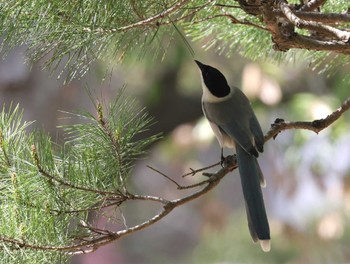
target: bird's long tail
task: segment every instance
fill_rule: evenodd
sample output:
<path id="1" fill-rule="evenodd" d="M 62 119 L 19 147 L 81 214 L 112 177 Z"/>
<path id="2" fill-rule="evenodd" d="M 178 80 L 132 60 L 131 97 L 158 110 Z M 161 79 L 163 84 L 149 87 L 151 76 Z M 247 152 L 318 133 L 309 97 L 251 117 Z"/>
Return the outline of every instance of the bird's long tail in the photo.
<path id="1" fill-rule="evenodd" d="M 266 213 L 261 187 L 263 177 L 258 163 L 256 158 L 247 152 L 241 147 L 237 143 L 236 147 L 238 164 L 241 180 L 245 202 L 246 209 L 250 233 L 254 241 L 260 241 L 261 246 L 264 251 L 270 251 L 270 234 L 269 225 Z"/>

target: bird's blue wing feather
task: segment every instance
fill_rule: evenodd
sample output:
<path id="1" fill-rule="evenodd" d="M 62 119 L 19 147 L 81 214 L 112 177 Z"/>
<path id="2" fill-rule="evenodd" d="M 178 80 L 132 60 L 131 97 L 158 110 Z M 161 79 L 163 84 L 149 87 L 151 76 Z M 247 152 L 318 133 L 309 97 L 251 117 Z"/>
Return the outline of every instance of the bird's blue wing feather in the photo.
<path id="1" fill-rule="evenodd" d="M 259 155 L 258 154 L 257 150 L 262 151 L 262 147 L 264 142 L 264 137 L 260 126 L 256 118 L 249 101 L 243 93 L 238 88 L 234 88 L 234 93 L 226 101 L 211 103 L 203 102 L 203 109 L 209 121 L 215 123 L 221 130 L 223 132 L 233 139 L 245 150 L 255 156 Z"/>

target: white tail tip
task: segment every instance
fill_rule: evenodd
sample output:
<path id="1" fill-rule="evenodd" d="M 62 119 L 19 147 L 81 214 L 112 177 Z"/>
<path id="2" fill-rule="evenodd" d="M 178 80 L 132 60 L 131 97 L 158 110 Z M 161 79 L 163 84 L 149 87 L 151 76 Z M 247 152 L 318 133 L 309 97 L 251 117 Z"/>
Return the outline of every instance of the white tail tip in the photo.
<path id="1" fill-rule="evenodd" d="M 271 244 L 270 240 L 260 240 L 259 243 L 260 241 L 260 245 L 263 251 L 265 252 L 269 252 L 271 248 Z"/>

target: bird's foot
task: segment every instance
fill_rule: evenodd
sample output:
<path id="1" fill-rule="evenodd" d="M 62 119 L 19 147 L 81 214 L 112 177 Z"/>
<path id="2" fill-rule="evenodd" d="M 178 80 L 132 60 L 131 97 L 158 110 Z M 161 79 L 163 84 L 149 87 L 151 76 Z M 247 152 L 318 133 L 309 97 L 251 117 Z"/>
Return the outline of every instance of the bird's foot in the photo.
<path id="1" fill-rule="evenodd" d="M 225 159 L 225 157 L 221 157 L 221 159 L 220 164 L 223 169 L 224 166 L 226 157 Z"/>
<path id="2" fill-rule="evenodd" d="M 234 155 L 228 155 L 228 156 L 224 158 L 222 166 L 223 168 L 225 167 L 230 169 L 230 171 L 232 171 L 238 167 L 237 158 L 236 154 Z"/>

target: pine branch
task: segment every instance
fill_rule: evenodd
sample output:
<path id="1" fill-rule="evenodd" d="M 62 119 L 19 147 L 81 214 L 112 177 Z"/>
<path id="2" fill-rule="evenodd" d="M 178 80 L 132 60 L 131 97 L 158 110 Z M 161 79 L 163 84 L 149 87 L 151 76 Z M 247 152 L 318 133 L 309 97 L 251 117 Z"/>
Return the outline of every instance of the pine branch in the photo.
<path id="1" fill-rule="evenodd" d="M 120 196 L 120 192 L 113 192 L 105 191 L 87 187 L 75 185 L 76 184 L 71 183 L 52 175 L 43 169 L 40 163 L 36 146 L 32 145 L 31 147 L 32 151 L 32 156 L 39 173 L 51 181 L 56 182 L 62 186 L 68 187 L 73 189 L 80 190 L 86 192 L 90 192 L 102 195 L 110 195 L 116 197 L 116 196 Z"/>
<path id="2" fill-rule="evenodd" d="M 299 9 L 302 11 L 311 11 L 315 10 L 323 5 L 327 0 L 311 0 L 304 3 L 304 5 Z"/>
<path id="3" fill-rule="evenodd" d="M 339 40 L 346 42 L 349 40 L 350 36 L 350 32 L 343 31 L 331 26 L 325 25 L 321 23 L 312 21 L 306 21 L 300 18 L 295 14 L 284 0 L 280 0 L 278 3 L 278 7 L 289 21 L 295 26 L 301 29 L 315 30 L 315 31 L 331 36 L 329 37 L 334 37 Z"/>
<path id="4" fill-rule="evenodd" d="M 44 251 L 65 252 L 69 254 L 84 254 L 92 252 L 103 246 L 121 238 L 146 228 L 156 223 L 172 212 L 176 208 L 201 197 L 216 187 L 223 178 L 230 172 L 238 167 L 237 161 L 235 156 L 227 156 L 222 167 L 215 173 L 211 174 L 208 179 L 194 185 L 186 186 L 182 186 L 163 173 L 151 167 L 149 167 L 176 185 L 178 189 L 184 189 L 188 188 L 201 187 L 201 189 L 183 197 L 171 200 L 165 199 L 161 197 L 144 195 L 132 194 L 128 192 L 123 194 L 123 200 L 119 201 L 118 205 L 128 200 L 138 201 L 149 201 L 162 204 L 161 211 L 149 219 L 139 224 L 117 231 L 113 231 L 92 226 L 84 221 L 82 221 L 80 227 L 89 231 L 91 234 L 85 237 L 80 237 L 78 242 L 72 244 L 62 245 L 47 245 L 36 243 L 32 243 L 26 240 L 0 236 L 0 241 L 12 245 L 14 249 L 28 249 Z M 339 108 L 325 118 L 308 122 L 303 121 L 287 122 L 280 119 L 276 120 L 274 124 L 271 125 L 271 129 L 265 134 L 265 143 L 283 131 L 291 129 L 305 129 L 313 131 L 317 133 L 333 124 L 337 120 L 350 108 L 350 98 L 347 98 Z M 202 169 L 196 170 L 191 169 L 189 174 L 193 175 L 211 167 L 211 166 Z M 39 158 L 36 155 L 36 150 L 32 150 L 35 163 L 38 163 Z M 113 205 L 113 197 L 112 202 L 105 205 L 107 207 Z M 110 193 L 99 193 L 108 197 Z M 101 207 L 105 206 L 102 203 Z"/>
<path id="5" fill-rule="evenodd" d="M 331 25 L 335 24 L 336 25 L 348 23 L 350 22 L 350 14 L 346 13 L 328 13 L 310 12 L 297 10 L 293 10 L 294 15 L 301 19 L 310 21 L 315 22 L 320 22 L 327 25 Z M 277 16 L 283 16 L 284 14 L 285 13 L 280 10 L 273 10 L 273 13 Z M 291 10 L 288 6 L 287 9 Z"/>
<path id="6" fill-rule="evenodd" d="M 170 213 L 176 208 L 197 198 L 203 195 L 218 185 L 221 179 L 227 174 L 235 168 L 230 165 L 232 164 L 236 164 L 234 156 L 229 156 L 225 161 L 223 168 L 209 178 L 208 183 L 203 189 L 182 198 L 173 200 L 166 200 L 162 198 L 150 196 L 135 195 L 129 194 L 128 197 L 131 200 L 146 200 L 164 203 L 161 211 L 150 219 L 137 225 L 115 232 L 107 230 L 100 230 L 97 237 L 71 245 L 63 246 L 52 246 L 32 244 L 19 240 L 0 236 L 0 241 L 2 241 L 13 245 L 19 248 L 23 248 L 50 251 L 64 251 L 74 255 L 75 254 L 90 253 L 96 250 L 102 246 L 110 243 L 116 240 L 148 227 L 156 223 Z M 96 228 L 89 226 L 88 229 L 96 229 Z"/>
<path id="7" fill-rule="evenodd" d="M 26 135 L 24 129 L 30 124 L 21 121 L 22 113 L 16 108 L 10 108 L 10 113 L 3 111 L 0 115 L 0 185 L 2 189 L 0 197 L 2 227 L 0 233 L 2 247 L 10 247 L 13 258 L 20 257 L 26 250 L 40 250 L 52 256 L 57 252 L 62 252 L 70 249 L 81 248 L 76 246 L 76 241 L 81 241 L 82 245 L 91 245 L 86 242 L 98 238 L 99 234 L 88 234 L 86 227 L 72 224 L 77 219 L 84 221 L 89 212 L 93 212 L 100 215 L 105 210 L 113 206 L 119 206 L 128 200 L 143 200 L 163 202 L 160 198 L 149 196 L 132 195 L 122 188 L 121 181 L 125 182 L 130 173 L 131 161 L 143 153 L 146 146 L 158 137 L 154 136 L 141 140 L 134 140 L 135 135 L 144 131 L 150 123 L 151 119 L 147 117 L 143 110 L 135 113 L 135 103 L 120 95 L 107 109 L 109 114 L 105 117 L 101 107 L 98 107 L 98 117 L 96 118 L 88 114 L 79 114 L 79 118 L 90 119 L 90 122 L 64 127 L 69 137 L 62 154 L 56 147 L 57 154 L 53 154 L 54 149 L 50 138 L 42 133 L 33 132 Z M 26 227 L 25 234 L 20 231 L 22 225 Z M 113 154 L 118 151 L 118 158 Z"/>
<path id="8" fill-rule="evenodd" d="M 275 44 L 274 49 L 281 51 L 286 51 L 292 48 L 311 50 L 316 50 L 333 51 L 346 54 L 350 53 L 350 46 L 348 42 L 350 35 L 346 30 L 340 29 L 327 25 L 327 20 L 322 21 L 305 21 L 299 17 L 297 12 L 292 11 L 291 6 L 284 0 L 277 0 L 276 4 L 272 1 L 268 1 L 262 2 L 262 13 L 264 21 L 267 25 L 272 35 Z M 314 31 L 311 35 L 306 35 L 300 34 L 295 31 L 295 27 L 302 29 L 306 29 Z M 277 16 L 278 12 L 274 11 L 275 6 L 285 17 Z M 348 16 L 342 16 L 344 23 L 347 22 Z M 283 18 L 288 20 L 285 22 L 281 22 Z M 309 14 L 303 13 L 304 17 Z M 323 18 L 327 17 L 327 13 L 324 17 Z"/>
<path id="9" fill-rule="evenodd" d="M 215 46 L 221 51 L 227 49 L 230 54 L 233 49 L 252 59 L 265 58 L 272 55 L 271 48 L 278 53 L 295 49 L 313 51 L 335 52 L 346 55 L 350 53 L 350 35 L 348 26 L 350 16 L 341 4 L 324 0 L 305 1 L 301 4 L 295 4 L 287 0 L 268 1 L 264 0 L 238 0 L 236 6 L 211 0 L 203 1 L 191 1 L 185 0 L 177 1 L 165 0 L 161 2 L 150 0 L 142 3 L 134 0 L 107 3 L 103 8 L 94 0 L 82 3 L 71 1 L 53 1 L 48 3 L 29 0 L 16 4 L 12 1 L 3 1 L 0 5 L 2 12 L 0 19 L 0 32 L 6 36 L 0 49 L 6 50 L 17 45 L 28 45 L 30 57 L 36 61 L 44 57 L 49 57 L 44 66 L 54 70 L 63 61 L 69 73 L 67 80 L 83 75 L 87 72 L 92 62 L 99 59 L 113 59 L 118 55 L 120 61 L 130 54 L 135 54 L 135 51 L 155 53 L 159 51 L 166 52 L 166 48 L 160 46 L 163 40 L 174 34 L 180 34 L 183 41 L 188 42 L 181 31 L 184 30 L 192 39 L 205 41 L 207 47 Z M 326 56 L 314 56 L 315 61 Z M 345 55 L 343 61 L 349 62 Z M 287 56 L 279 55 L 280 59 Z M 191 51 L 190 45 L 186 44 Z"/>

